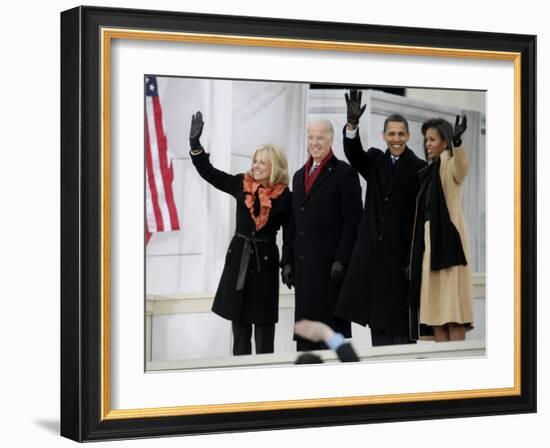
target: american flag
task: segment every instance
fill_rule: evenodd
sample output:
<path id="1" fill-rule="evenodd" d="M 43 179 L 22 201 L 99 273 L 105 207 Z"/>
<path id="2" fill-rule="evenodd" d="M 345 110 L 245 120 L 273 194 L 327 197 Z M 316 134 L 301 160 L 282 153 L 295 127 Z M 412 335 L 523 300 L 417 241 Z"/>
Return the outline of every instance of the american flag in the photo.
<path id="1" fill-rule="evenodd" d="M 146 156 L 146 245 L 153 233 L 159 232 L 179 230 L 180 228 L 176 206 L 173 193 L 172 184 L 174 176 L 171 158 L 168 152 L 166 136 L 164 130 L 161 105 L 159 101 L 157 79 L 153 76 L 145 76 L 145 122 Z"/>

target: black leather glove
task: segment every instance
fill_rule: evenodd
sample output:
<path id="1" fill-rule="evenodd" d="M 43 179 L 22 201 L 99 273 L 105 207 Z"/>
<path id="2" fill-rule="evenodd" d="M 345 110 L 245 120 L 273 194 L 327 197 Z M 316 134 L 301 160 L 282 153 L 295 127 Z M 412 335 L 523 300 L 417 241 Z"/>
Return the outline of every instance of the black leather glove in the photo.
<path id="1" fill-rule="evenodd" d="M 464 132 L 466 131 L 467 127 L 467 118 L 464 114 L 462 117 L 462 122 L 460 122 L 460 118 L 457 114 L 453 131 L 453 145 L 456 147 L 461 145 L 462 143 L 461 137 Z"/>
<path id="2" fill-rule="evenodd" d="M 199 110 L 197 113 L 192 116 L 192 120 L 190 130 L 189 138 L 190 146 L 192 150 L 198 150 L 203 149 L 200 142 L 200 138 L 203 129 L 204 123 L 202 119 L 202 114 Z"/>
<path id="3" fill-rule="evenodd" d="M 360 117 L 365 112 L 366 104 L 361 107 L 362 92 L 355 89 L 351 89 L 349 95 L 346 92 L 345 97 L 347 109 L 347 122 L 354 127 L 358 125 Z"/>
<path id="4" fill-rule="evenodd" d="M 338 285 L 340 285 L 343 281 L 345 273 L 345 267 L 343 263 L 339 261 L 335 261 L 332 265 L 331 270 L 331 274 L 330 274 L 332 282 Z"/>
<path id="5" fill-rule="evenodd" d="M 281 275 L 283 284 L 285 284 L 290 290 L 294 285 L 293 266 L 289 264 L 286 264 L 282 269 Z"/>

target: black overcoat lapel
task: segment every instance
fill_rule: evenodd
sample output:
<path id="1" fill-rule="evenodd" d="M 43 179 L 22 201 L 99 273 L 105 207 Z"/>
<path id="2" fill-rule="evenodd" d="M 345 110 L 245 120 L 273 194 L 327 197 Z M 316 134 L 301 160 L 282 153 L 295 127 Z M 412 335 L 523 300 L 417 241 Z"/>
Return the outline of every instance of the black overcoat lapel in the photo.
<path id="1" fill-rule="evenodd" d="M 415 160 L 414 153 L 407 147 L 399 159 L 396 165 L 396 170 L 395 175 L 391 184 L 389 194 L 396 190 L 402 185 L 408 182 L 411 177 L 418 175 L 415 166 Z"/>
<path id="2" fill-rule="evenodd" d="M 377 172 L 379 173 L 379 177 L 382 189 L 381 191 L 385 194 L 390 190 L 391 186 L 392 180 L 390 172 L 391 156 L 389 150 L 387 150 L 382 156 L 377 158 L 375 163 L 377 164 Z"/>
<path id="3" fill-rule="evenodd" d="M 293 193 L 292 191 L 293 196 L 293 200 L 298 204 L 302 204 L 305 199 L 305 187 L 304 183 L 305 169 L 303 166 L 301 169 L 297 171 L 295 175 L 296 179 L 295 178 Z"/>
<path id="4" fill-rule="evenodd" d="M 302 203 L 308 202 L 307 201 L 315 192 L 322 184 L 327 178 L 333 174 L 338 160 L 334 155 L 328 162 L 321 172 L 315 180 L 309 191 L 305 196 Z M 302 186 L 303 184 L 303 178 L 302 180 Z"/>

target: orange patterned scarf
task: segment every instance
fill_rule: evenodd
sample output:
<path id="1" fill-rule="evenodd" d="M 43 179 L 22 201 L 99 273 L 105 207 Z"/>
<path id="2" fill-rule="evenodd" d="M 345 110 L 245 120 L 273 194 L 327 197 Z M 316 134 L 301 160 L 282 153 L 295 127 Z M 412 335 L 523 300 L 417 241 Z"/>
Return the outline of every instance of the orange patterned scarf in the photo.
<path id="1" fill-rule="evenodd" d="M 280 196 L 287 187 L 285 184 L 277 184 L 267 188 L 265 187 L 260 188 L 260 185 L 250 174 L 246 173 L 243 180 L 243 189 L 246 194 L 245 203 L 250 212 L 251 217 L 255 224 L 256 230 L 259 230 L 267 224 L 272 206 L 271 200 Z M 259 196 L 260 208 L 260 213 L 256 216 L 254 213 L 254 204 L 256 196 Z"/>

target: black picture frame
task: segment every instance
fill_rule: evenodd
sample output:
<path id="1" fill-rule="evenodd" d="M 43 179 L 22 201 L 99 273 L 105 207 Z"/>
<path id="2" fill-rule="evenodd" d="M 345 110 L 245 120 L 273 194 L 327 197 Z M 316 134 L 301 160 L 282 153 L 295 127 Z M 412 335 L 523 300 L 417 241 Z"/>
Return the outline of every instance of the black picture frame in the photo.
<path id="1" fill-rule="evenodd" d="M 536 36 L 526 35 L 321 22 L 92 7 L 78 7 L 61 13 L 61 435 L 79 441 L 290 428 L 536 412 L 536 124 Z M 519 273 L 520 285 L 518 301 L 517 391 L 511 395 L 387 403 L 205 413 L 184 415 L 138 414 L 109 418 L 108 394 L 105 390 L 107 360 L 103 358 L 102 336 L 109 331 L 101 320 L 110 307 L 105 298 L 102 234 L 109 211 L 104 205 L 102 194 L 102 135 L 101 32 L 103 28 L 193 33 L 323 42 L 338 42 L 473 51 L 513 54 L 520 74 L 518 94 L 520 98 L 517 135 L 520 150 L 519 199 L 521 207 L 519 249 Z"/>

